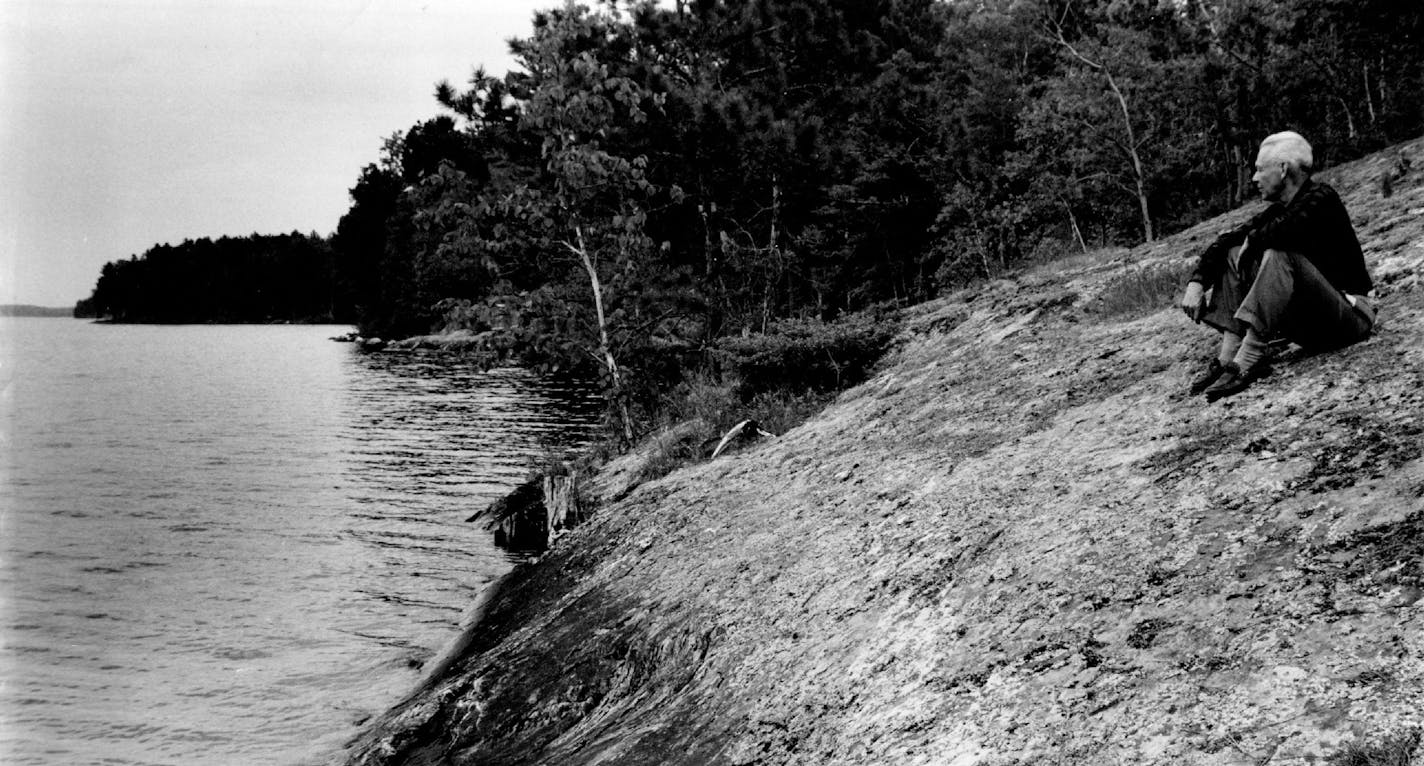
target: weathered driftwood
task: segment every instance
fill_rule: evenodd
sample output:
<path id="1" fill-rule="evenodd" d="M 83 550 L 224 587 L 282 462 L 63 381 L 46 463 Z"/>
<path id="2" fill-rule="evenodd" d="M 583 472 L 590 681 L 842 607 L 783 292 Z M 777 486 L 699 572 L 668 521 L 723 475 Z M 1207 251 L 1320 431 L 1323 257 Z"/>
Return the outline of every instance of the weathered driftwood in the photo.
<path id="1" fill-rule="evenodd" d="M 763 430 L 755 419 L 748 419 L 740 422 L 731 428 L 722 438 L 712 453 L 711 458 L 716 458 L 733 443 L 740 441 L 744 442 L 763 437 L 773 437 L 777 435 Z"/>
<path id="2" fill-rule="evenodd" d="M 495 544 L 499 547 L 514 550 L 540 550 L 546 545 L 548 536 L 540 481 L 536 479 L 525 482 L 481 511 L 469 517 L 467 521 L 483 520 L 485 528 L 492 532 Z"/>
<path id="3" fill-rule="evenodd" d="M 469 517 L 467 521 L 483 520 L 485 528 L 492 532 L 495 544 L 506 549 L 522 551 L 540 551 L 546 549 L 558 534 L 577 525 L 587 517 L 588 509 L 579 496 L 577 474 L 573 473 L 566 475 L 547 475 L 529 480 L 481 511 Z"/>
<path id="4" fill-rule="evenodd" d="M 578 490 L 577 473 L 572 472 L 566 475 L 546 475 L 543 479 L 543 502 L 545 510 L 545 525 L 548 544 L 561 532 L 577 525 L 585 519 L 585 509 Z"/>

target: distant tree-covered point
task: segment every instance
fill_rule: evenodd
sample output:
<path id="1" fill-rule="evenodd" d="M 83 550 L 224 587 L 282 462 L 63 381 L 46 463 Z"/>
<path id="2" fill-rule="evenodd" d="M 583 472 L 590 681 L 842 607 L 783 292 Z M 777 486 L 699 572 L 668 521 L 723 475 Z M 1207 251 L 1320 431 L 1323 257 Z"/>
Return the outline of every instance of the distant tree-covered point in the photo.
<path id="1" fill-rule="evenodd" d="M 158 244 L 141 255 L 105 264 L 91 296 L 75 305 L 74 315 L 120 322 L 163 323 L 348 322 L 354 313 L 337 284 L 333 252 L 326 237 L 295 232 L 286 234 L 187 240 L 178 245 Z"/>
<path id="2" fill-rule="evenodd" d="M 23 317 L 69 317 L 74 315 L 71 309 L 24 304 L 6 304 L 0 306 L 0 316 Z"/>

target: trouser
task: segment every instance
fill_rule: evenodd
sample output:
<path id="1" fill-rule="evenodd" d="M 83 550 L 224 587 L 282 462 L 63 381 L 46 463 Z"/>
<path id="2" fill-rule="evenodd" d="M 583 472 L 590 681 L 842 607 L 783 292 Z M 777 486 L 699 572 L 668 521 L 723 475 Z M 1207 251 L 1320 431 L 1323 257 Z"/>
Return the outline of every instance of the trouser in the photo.
<path id="1" fill-rule="evenodd" d="M 1343 347 L 1367 338 L 1373 326 L 1373 312 L 1363 297 L 1357 297 L 1355 304 L 1329 282 L 1309 260 L 1300 254 L 1268 249 L 1253 272 L 1240 268 L 1237 250 L 1233 250 L 1228 260 L 1228 267 L 1218 284 L 1214 286 L 1211 305 L 1203 321 L 1219 330 L 1243 336 L 1250 327 L 1266 338 L 1281 336 L 1307 349 L 1321 351 Z"/>

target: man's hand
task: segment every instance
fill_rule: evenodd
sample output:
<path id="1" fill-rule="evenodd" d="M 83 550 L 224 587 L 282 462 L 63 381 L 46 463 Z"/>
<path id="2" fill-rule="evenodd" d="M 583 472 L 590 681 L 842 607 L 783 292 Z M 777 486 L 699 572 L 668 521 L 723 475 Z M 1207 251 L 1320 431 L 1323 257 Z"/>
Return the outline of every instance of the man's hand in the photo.
<path id="1" fill-rule="evenodd" d="M 1193 281 L 1188 284 L 1180 305 L 1186 315 L 1195 323 L 1199 323 L 1206 312 L 1206 302 L 1203 288 L 1201 283 Z"/>

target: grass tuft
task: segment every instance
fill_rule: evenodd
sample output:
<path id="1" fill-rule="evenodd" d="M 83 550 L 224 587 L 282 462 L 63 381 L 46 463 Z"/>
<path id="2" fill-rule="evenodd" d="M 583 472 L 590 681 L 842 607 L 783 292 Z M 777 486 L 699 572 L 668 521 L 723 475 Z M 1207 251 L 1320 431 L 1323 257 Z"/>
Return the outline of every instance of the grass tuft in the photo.
<path id="1" fill-rule="evenodd" d="M 1135 268 L 1107 282 L 1088 310 L 1106 319 L 1118 319 L 1129 318 L 1156 312 L 1170 306 L 1182 290 L 1192 264 L 1186 261 L 1170 261 Z"/>
<path id="2" fill-rule="evenodd" d="M 835 392 L 778 389 L 761 392 L 744 401 L 739 393 L 743 387 L 735 377 L 725 379 L 701 373 L 689 376 L 669 395 L 664 412 L 670 422 L 662 432 L 651 440 L 649 458 L 638 473 L 638 483 L 663 477 L 680 467 L 709 457 L 711 449 L 730 428 L 745 419 L 755 420 L 763 430 L 779 435 L 799 425 L 822 410 L 836 396 Z"/>
<path id="3" fill-rule="evenodd" d="M 1047 278 L 1069 274 L 1104 265 L 1114 261 L 1126 259 L 1131 252 L 1130 248 L 1113 246 L 1097 248 L 1086 251 L 1065 251 L 1035 258 L 1028 263 L 1025 273 L 1030 277 Z"/>
<path id="4" fill-rule="evenodd" d="M 1330 757 L 1326 762 L 1331 766 L 1421 766 L 1419 751 L 1424 732 L 1417 728 L 1411 728 L 1385 736 L 1377 741 L 1366 743 L 1352 743 L 1341 752 Z"/>

